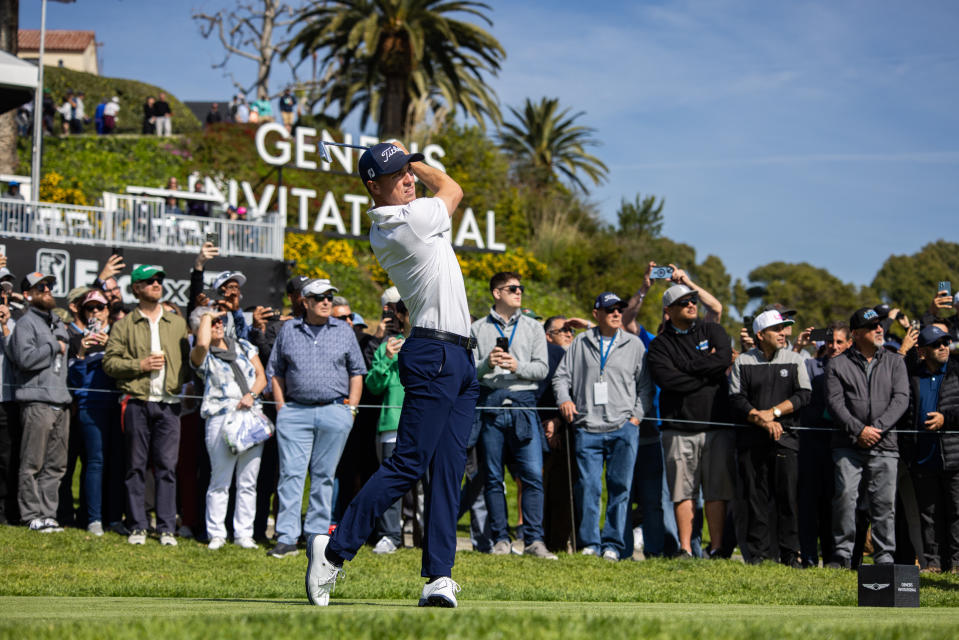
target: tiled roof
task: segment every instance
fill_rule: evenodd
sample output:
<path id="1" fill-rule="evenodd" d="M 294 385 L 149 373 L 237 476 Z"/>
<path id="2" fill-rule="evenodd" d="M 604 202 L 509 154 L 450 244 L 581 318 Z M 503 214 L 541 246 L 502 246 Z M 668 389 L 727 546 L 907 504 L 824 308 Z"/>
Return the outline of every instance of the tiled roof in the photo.
<path id="1" fill-rule="evenodd" d="M 45 49 L 53 51 L 72 51 L 83 52 L 91 42 L 95 40 L 95 31 L 47 30 L 45 36 Z M 18 33 L 18 51 L 38 51 L 40 43 L 40 30 L 24 30 L 20 29 Z"/>

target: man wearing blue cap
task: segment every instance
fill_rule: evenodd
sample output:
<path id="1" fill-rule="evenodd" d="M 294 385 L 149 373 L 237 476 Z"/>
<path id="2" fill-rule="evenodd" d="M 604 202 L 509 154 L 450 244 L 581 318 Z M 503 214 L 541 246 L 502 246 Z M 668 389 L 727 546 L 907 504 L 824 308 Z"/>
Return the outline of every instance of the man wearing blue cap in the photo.
<path id="1" fill-rule="evenodd" d="M 428 470 L 431 479 L 426 497 L 422 576 L 428 578 L 419 601 L 420 606 L 456 607 L 458 586 L 450 577 L 455 555 L 459 493 L 478 390 L 470 336 L 470 319 L 463 278 L 451 242 L 451 217 L 463 196 L 462 188 L 446 174 L 423 163 L 423 154 L 408 154 L 401 144 L 380 143 L 363 153 L 359 162 L 359 175 L 372 198 L 370 242 L 378 261 L 387 271 L 409 309 L 413 328 L 398 357 L 399 375 L 406 393 L 398 426 L 396 448 L 347 508 L 333 536 L 317 535 L 308 538 L 307 596 L 313 605 L 326 606 L 343 562 L 353 558 L 372 532 L 377 519 Z M 416 198 L 414 179 L 419 178 L 435 195 L 431 198 Z"/>
<path id="2" fill-rule="evenodd" d="M 920 357 L 910 371 L 910 402 L 900 427 L 907 431 L 919 431 L 918 436 L 911 433 L 901 435 L 902 454 L 911 469 L 919 507 L 924 573 L 939 573 L 947 570 L 959 574 L 959 435 L 956 431 L 959 426 L 959 360 L 950 356 L 951 336 L 935 325 L 927 325 L 920 331 L 918 340 Z M 945 532 L 947 545 L 941 546 L 937 533 L 940 529 Z"/>

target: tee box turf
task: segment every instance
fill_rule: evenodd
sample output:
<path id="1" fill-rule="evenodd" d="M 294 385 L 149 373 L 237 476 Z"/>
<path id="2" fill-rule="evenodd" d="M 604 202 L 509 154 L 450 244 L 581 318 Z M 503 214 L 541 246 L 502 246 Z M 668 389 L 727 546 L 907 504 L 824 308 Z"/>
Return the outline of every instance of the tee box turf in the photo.
<path id="1" fill-rule="evenodd" d="M 858 571 L 858 606 L 887 607 L 919 607 L 919 576 L 918 567 L 914 565 L 882 564 L 878 565 L 861 565 Z"/>

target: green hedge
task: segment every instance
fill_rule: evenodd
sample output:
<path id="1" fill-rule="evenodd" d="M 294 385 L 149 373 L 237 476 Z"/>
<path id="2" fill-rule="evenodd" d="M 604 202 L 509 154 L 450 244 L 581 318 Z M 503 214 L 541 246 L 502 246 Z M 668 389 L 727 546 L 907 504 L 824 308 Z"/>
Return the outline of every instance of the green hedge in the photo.
<path id="1" fill-rule="evenodd" d="M 85 92 L 85 111 L 91 122 L 87 130 L 94 133 L 92 121 L 97 104 L 114 96 L 119 97 L 121 106 L 116 133 L 141 133 L 143 111 L 142 106 L 148 96 L 157 96 L 160 91 L 164 91 L 174 115 L 172 125 L 173 133 L 184 133 L 196 131 L 201 128 L 201 124 L 188 108 L 175 96 L 162 88 L 135 80 L 105 77 L 59 67 L 44 66 L 44 86 L 49 89 L 57 106 L 61 105 L 68 90 Z"/>

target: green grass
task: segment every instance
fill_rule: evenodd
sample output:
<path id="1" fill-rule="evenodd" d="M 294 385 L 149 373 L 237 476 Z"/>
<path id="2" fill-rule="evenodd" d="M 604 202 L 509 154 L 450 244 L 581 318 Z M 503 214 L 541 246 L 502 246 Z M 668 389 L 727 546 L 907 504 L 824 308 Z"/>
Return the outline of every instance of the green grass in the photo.
<path id="1" fill-rule="evenodd" d="M 290 637 L 332 633 L 352 638 L 411 637 L 697 637 L 722 638 L 798 637 L 889 638 L 954 637 L 959 624 L 959 576 L 941 575 L 921 578 L 921 610 L 857 609 L 855 573 L 818 569 L 799 571 L 772 564 L 750 567 L 734 561 L 654 560 L 611 564 L 596 558 L 562 555 L 556 563 L 521 557 L 495 557 L 469 552 L 458 553 L 454 577 L 463 587 L 457 612 L 421 610 L 414 606 L 422 586 L 416 549 L 381 558 L 364 549 L 347 567 L 345 579 L 338 583 L 331 607 L 321 610 L 307 606 L 302 586 L 306 555 L 280 560 L 230 546 L 215 553 L 192 541 L 182 541 L 178 548 L 161 548 L 153 538 L 143 547 L 132 547 L 114 533 L 97 539 L 75 529 L 56 535 L 33 534 L 23 528 L 0 527 L 0 638 L 129 637 Z"/>

